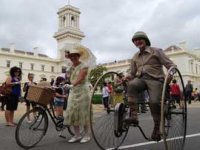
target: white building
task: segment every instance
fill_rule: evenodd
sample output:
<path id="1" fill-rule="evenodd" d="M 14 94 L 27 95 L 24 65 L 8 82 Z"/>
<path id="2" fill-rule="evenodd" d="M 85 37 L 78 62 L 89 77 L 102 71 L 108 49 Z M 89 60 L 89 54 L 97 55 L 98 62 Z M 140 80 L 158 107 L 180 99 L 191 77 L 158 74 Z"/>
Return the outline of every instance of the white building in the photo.
<path id="1" fill-rule="evenodd" d="M 164 51 L 169 57 L 177 66 L 180 71 L 183 78 L 185 85 L 189 79 L 190 80 L 191 80 L 193 84 L 194 87 L 200 89 L 200 49 L 192 50 L 188 50 L 187 47 L 186 42 L 182 42 L 178 45 L 180 46 L 173 45 L 164 50 Z M 130 59 L 126 60 L 117 61 L 103 64 L 101 65 L 105 66 L 108 70 L 109 71 L 113 71 L 127 73 L 129 69 L 130 63 Z"/>
<path id="2" fill-rule="evenodd" d="M 34 73 L 35 77 L 35 82 L 39 82 L 43 77 L 47 78 L 48 81 L 51 81 L 51 79 L 55 79 L 56 76 L 61 73 L 66 71 L 67 67 L 70 66 L 70 62 L 64 58 L 64 53 L 61 49 L 65 46 L 69 46 L 69 47 L 74 44 L 81 44 L 81 40 L 85 37 L 83 32 L 80 30 L 79 25 L 79 21 L 80 13 L 79 9 L 70 5 L 66 5 L 58 10 L 57 15 L 58 13 L 58 29 L 56 33 L 55 32 L 54 37 L 57 41 L 57 47 L 58 55 L 56 59 L 49 58 L 49 57 L 45 55 L 38 52 L 38 48 L 33 48 L 33 52 L 29 52 L 26 50 L 19 50 L 15 48 L 15 44 L 11 44 L 9 48 L 0 48 L 0 83 L 4 82 L 7 77 L 8 74 L 9 76 L 9 71 L 11 67 L 16 66 L 20 67 L 22 69 L 23 75 L 22 82 L 23 82 L 27 81 L 27 77 L 28 73 Z"/>

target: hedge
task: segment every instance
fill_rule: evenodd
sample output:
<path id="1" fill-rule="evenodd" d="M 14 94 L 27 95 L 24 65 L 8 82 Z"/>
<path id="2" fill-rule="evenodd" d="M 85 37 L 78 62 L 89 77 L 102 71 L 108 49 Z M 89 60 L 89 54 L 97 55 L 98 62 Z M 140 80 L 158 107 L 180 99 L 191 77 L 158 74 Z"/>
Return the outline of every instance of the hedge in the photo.
<path id="1" fill-rule="evenodd" d="M 94 96 L 93 94 L 92 103 L 95 104 L 102 104 L 102 95 L 100 94 L 95 94 Z"/>

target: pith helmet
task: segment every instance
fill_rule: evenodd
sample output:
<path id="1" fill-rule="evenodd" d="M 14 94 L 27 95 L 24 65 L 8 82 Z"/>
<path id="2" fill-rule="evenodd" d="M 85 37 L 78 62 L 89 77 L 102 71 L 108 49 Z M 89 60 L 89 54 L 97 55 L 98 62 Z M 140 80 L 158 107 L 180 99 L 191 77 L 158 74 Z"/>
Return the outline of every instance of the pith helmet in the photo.
<path id="1" fill-rule="evenodd" d="M 147 45 L 150 46 L 151 44 L 149 39 L 145 32 L 141 31 L 136 32 L 133 36 L 132 41 L 133 43 L 135 39 L 144 39 Z"/>

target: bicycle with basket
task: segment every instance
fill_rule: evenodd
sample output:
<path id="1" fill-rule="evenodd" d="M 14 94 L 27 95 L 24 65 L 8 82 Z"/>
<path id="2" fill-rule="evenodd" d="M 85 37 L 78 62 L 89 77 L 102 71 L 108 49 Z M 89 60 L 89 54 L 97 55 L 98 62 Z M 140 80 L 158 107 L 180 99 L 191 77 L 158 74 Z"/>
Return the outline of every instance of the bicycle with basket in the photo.
<path id="1" fill-rule="evenodd" d="M 49 124 L 49 119 L 50 117 L 52 121 L 56 129 L 56 130 L 60 132 L 59 136 L 63 138 L 67 138 L 66 137 L 63 133 L 63 132 L 66 128 L 70 134 L 74 136 L 74 132 L 73 129 L 69 126 L 63 125 L 64 118 L 62 117 L 56 117 L 54 111 L 53 99 L 55 92 L 52 88 L 41 87 L 39 86 L 33 85 L 29 87 L 27 98 L 27 99 L 37 104 L 33 109 L 25 113 L 20 119 L 16 128 L 15 134 L 15 138 L 18 145 L 23 148 L 26 149 L 32 148 L 38 144 L 46 134 Z M 31 122 L 27 122 L 27 116 L 31 116 Z"/>

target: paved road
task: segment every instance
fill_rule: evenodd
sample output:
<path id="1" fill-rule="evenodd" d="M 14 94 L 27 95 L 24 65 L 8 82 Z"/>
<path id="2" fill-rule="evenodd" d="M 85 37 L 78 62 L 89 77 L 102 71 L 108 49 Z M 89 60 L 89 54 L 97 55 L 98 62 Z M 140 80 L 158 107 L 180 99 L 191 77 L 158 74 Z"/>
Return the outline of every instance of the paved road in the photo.
<path id="1" fill-rule="evenodd" d="M 88 143 L 84 144 L 77 143 L 75 144 L 71 144 L 67 142 L 68 141 L 66 140 L 70 138 L 70 134 L 67 134 L 67 139 L 62 139 L 63 138 L 58 137 L 58 133 L 55 130 L 51 124 L 48 130 L 47 134 L 43 139 L 33 150 L 61 150 L 65 149 L 74 150 L 99 150 L 99 149 L 93 140 Z M 195 103 L 191 105 L 190 104 L 188 111 L 188 130 L 187 134 L 188 136 L 187 138 L 185 150 L 199 150 L 200 145 L 199 140 L 200 142 L 200 103 Z M 163 150 L 163 142 L 158 143 L 154 142 L 148 142 L 144 140 L 144 139 L 140 133 L 137 128 L 131 128 L 127 137 L 120 149 L 131 150 Z M 15 139 L 15 128 L 11 127 L 6 127 L 4 121 L 4 113 L 0 111 L 0 150 L 19 150 L 23 149 L 21 148 L 16 144 Z M 150 135 L 152 128 L 152 118 L 151 118 L 149 113 L 145 114 L 140 115 L 141 125 L 145 131 L 146 135 Z M 20 104 L 18 112 L 16 114 L 16 122 L 18 119 L 25 110 L 24 109 L 24 104 Z"/>

